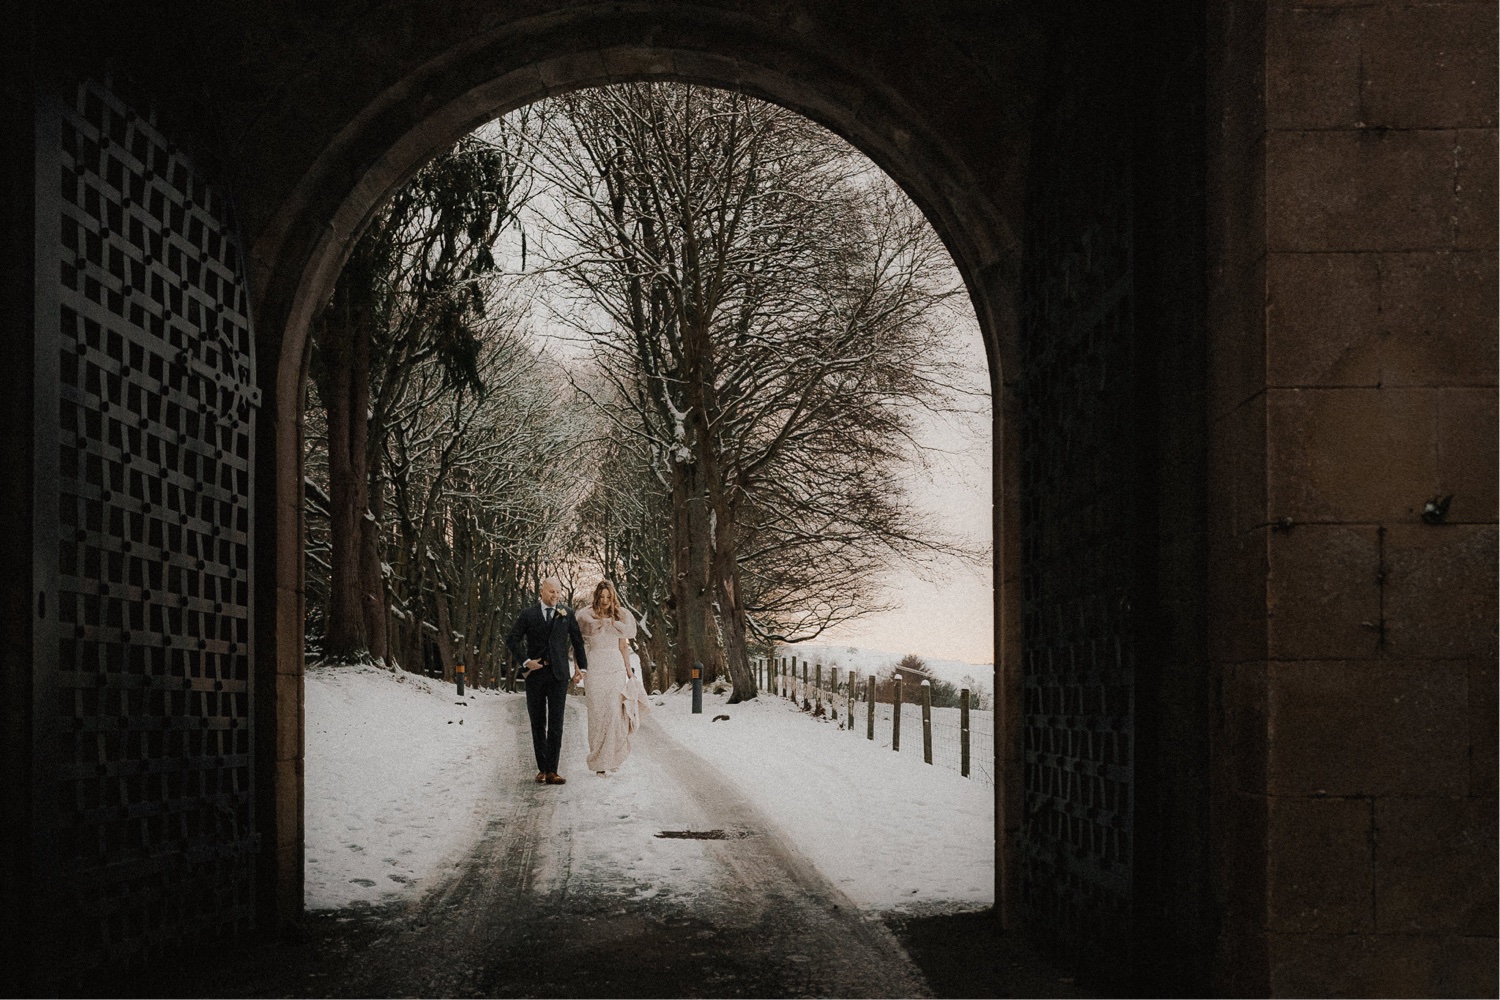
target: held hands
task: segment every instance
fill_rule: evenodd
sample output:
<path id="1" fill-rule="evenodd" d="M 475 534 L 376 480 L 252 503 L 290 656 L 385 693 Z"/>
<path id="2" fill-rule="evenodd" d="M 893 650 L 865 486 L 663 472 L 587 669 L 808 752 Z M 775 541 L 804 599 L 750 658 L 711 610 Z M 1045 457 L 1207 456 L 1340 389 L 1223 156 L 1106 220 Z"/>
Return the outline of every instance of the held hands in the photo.
<path id="1" fill-rule="evenodd" d="M 572 679 L 575 684 L 582 685 L 586 676 L 586 671 L 582 671 L 575 668 L 572 675 Z"/>

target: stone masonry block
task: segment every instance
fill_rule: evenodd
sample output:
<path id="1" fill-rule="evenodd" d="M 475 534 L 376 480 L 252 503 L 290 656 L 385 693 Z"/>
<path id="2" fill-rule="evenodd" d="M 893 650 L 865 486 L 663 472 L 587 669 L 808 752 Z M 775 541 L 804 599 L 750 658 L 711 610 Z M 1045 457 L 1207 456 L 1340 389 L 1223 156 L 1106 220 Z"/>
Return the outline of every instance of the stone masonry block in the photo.
<path id="1" fill-rule="evenodd" d="M 1279 386 L 1377 385 L 1380 381 L 1381 279 L 1380 254 L 1271 254 L 1267 261 L 1266 348 L 1269 384 Z"/>
<path id="2" fill-rule="evenodd" d="M 1454 252 L 1379 255 L 1380 381 L 1385 386 L 1420 385 L 1495 385 L 1497 369 L 1497 261 L 1493 248 L 1484 252 Z"/>
<path id="3" fill-rule="evenodd" d="M 1215 539 L 1210 546 L 1208 604 L 1210 657 L 1218 663 L 1264 660 L 1267 647 L 1267 551 L 1266 528 L 1256 532 Z"/>
<path id="4" fill-rule="evenodd" d="M 1449 932 L 1494 937 L 1497 932 L 1497 842 L 1496 803 L 1494 799 L 1448 798 L 1383 798 L 1375 800 L 1376 859 L 1375 894 L 1378 932 L 1431 933 Z"/>
<path id="5" fill-rule="evenodd" d="M 276 679 L 275 707 L 276 713 L 276 755 L 278 760 L 302 759 L 305 752 L 305 740 L 304 683 L 299 679 L 279 674 Z"/>
<path id="6" fill-rule="evenodd" d="M 294 846 L 300 852 L 303 841 L 303 762 L 300 758 L 291 760 L 278 760 L 276 764 L 276 807 L 275 829 L 276 841 L 279 848 Z"/>
<path id="7" fill-rule="evenodd" d="M 1211 416 L 1222 417 L 1263 391 L 1266 384 L 1267 319 L 1266 314 L 1266 259 L 1262 257 L 1254 259 L 1236 259 L 1225 262 L 1214 276 L 1210 292 L 1210 314 L 1214 318 L 1210 330 L 1208 378 Z"/>
<path id="8" fill-rule="evenodd" d="M 1209 524 L 1211 536 L 1216 538 L 1238 536 L 1267 523 L 1266 421 L 1267 417 L 1267 395 L 1261 392 L 1212 424 L 1210 449 L 1212 502 L 1209 507 Z"/>
<path id="9" fill-rule="evenodd" d="M 1496 530 L 1493 525 L 1428 525 L 1418 522 L 1391 526 L 1387 531 L 1385 549 L 1387 578 L 1385 597 L 1387 655 L 1415 658 L 1444 657 L 1495 657 L 1497 653 L 1497 613 Z"/>
<path id="10" fill-rule="evenodd" d="M 1493 251 L 1497 241 L 1497 132 L 1492 129 L 1455 132 L 1454 158 L 1458 165 L 1454 182 L 1454 248 L 1462 250 Z"/>
<path id="11" fill-rule="evenodd" d="M 1500 981 L 1500 950 L 1493 934 L 1485 937 L 1475 937 L 1447 935 L 1439 939 L 1439 952 L 1437 968 L 1428 989 L 1428 995 L 1448 997 L 1476 997 L 1490 995 L 1496 991 L 1496 983 Z"/>
<path id="12" fill-rule="evenodd" d="M 1438 484 L 1437 441 L 1437 392 L 1429 389 L 1334 388 L 1330 389 L 1280 389 L 1269 392 L 1268 421 L 1269 512 L 1275 517 L 1289 517 L 1295 520 L 1376 521 L 1417 516 Z"/>
<path id="13" fill-rule="evenodd" d="M 1268 726 L 1267 699 L 1267 665 L 1263 663 L 1236 663 L 1220 667 L 1221 685 L 1216 715 L 1218 727 L 1213 749 L 1216 781 L 1224 783 L 1226 794 L 1264 795 L 1267 785 Z"/>
<path id="14" fill-rule="evenodd" d="M 1439 493 L 1453 496 L 1448 517 L 1449 522 L 1493 522 L 1500 505 L 1497 484 L 1500 480 L 1500 465 L 1497 460 L 1497 400 L 1494 388 L 1442 390 L 1439 395 Z"/>
<path id="15" fill-rule="evenodd" d="M 1422 250 L 1450 248 L 1453 239 L 1454 185 L 1454 136 L 1441 131 L 1273 132 L 1267 138 L 1266 188 L 1267 248 L 1270 252 L 1285 251 Z"/>
<path id="16" fill-rule="evenodd" d="M 1383 253 L 1272 254 L 1267 263 L 1266 356 L 1268 384 L 1285 387 L 1494 385 L 1497 365 L 1497 303 L 1496 258 L 1493 252 L 1446 252 Z"/>
<path id="17" fill-rule="evenodd" d="M 1271 659 L 1324 659 L 1365 658 L 1375 655 L 1380 607 L 1377 533 L 1373 526 L 1299 524 L 1287 531 L 1271 531 L 1268 542 L 1270 574 L 1267 588 L 1268 654 Z"/>
<path id="18" fill-rule="evenodd" d="M 1338 661 L 1271 664 L 1268 669 L 1268 780 L 1271 793 L 1281 795 L 1465 795 L 1469 786 L 1468 728 L 1457 723 L 1468 714 L 1468 664 L 1449 661 Z"/>
<path id="19" fill-rule="evenodd" d="M 1243 935 L 1263 930 L 1266 922 L 1268 801 L 1267 796 L 1233 792 L 1222 793 L 1216 788 L 1213 804 L 1213 814 L 1215 869 L 1219 876 L 1219 887 L 1225 906 L 1223 917 L 1225 924 L 1237 927 Z"/>
<path id="20" fill-rule="evenodd" d="M 1353 799 L 1315 799 L 1274 797 L 1270 800 L 1268 826 L 1268 930 L 1275 932 L 1359 933 L 1373 930 L 1371 808 L 1369 801 Z"/>
<path id="21" fill-rule="evenodd" d="M 1497 667 L 1494 660 L 1477 660 L 1470 663 L 1468 692 L 1469 698 L 1470 784 L 1469 795 L 1494 799 L 1500 792 L 1497 780 L 1500 764 L 1497 755 L 1500 745 L 1496 735 L 1500 730 L 1500 712 L 1497 707 L 1500 696 L 1497 692 Z"/>
<path id="22" fill-rule="evenodd" d="M 1429 936 L 1350 934 L 1272 934 L 1268 941 L 1271 996 L 1307 997 L 1318 996 L 1366 997 L 1475 996 L 1483 993 L 1437 993 L 1433 985 L 1443 977 L 1443 939 Z"/>
<path id="23" fill-rule="evenodd" d="M 1442 4 L 1392 5 L 1369 11 L 1365 19 L 1361 49 L 1359 102 L 1367 125 L 1403 129 L 1421 128 L 1492 127 L 1496 124 L 1497 89 L 1495 68 L 1497 55 L 1495 13 L 1491 6 Z"/>
<path id="24" fill-rule="evenodd" d="M 1356 9 L 1281 7 L 1268 12 L 1266 50 L 1266 126 L 1273 129 L 1355 128 L 1360 116 L 1360 50 L 1364 11 Z"/>

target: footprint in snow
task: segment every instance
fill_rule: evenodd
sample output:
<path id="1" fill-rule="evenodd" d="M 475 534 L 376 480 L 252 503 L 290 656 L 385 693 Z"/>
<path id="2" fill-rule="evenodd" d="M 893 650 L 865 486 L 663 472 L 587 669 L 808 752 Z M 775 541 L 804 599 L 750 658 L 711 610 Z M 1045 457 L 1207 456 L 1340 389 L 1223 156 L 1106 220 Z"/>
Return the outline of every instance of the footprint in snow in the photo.
<path id="1" fill-rule="evenodd" d="M 360 885 L 364 887 L 373 887 L 377 884 L 372 880 L 361 878 L 356 878 L 348 880 L 352 883 Z"/>

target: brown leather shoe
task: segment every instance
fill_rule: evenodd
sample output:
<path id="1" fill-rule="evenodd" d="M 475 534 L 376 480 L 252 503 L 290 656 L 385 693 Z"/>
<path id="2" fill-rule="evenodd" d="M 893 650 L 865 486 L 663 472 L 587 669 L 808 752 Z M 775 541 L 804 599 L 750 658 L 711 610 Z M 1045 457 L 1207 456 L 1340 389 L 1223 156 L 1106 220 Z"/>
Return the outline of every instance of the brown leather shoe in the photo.
<path id="1" fill-rule="evenodd" d="M 545 780 L 547 784 L 558 785 L 566 784 L 566 779 L 560 775 L 555 773 L 550 773 L 545 776 Z"/>
<path id="2" fill-rule="evenodd" d="M 548 778 L 547 773 L 539 771 L 534 779 L 536 783 L 541 784 L 546 782 Z"/>

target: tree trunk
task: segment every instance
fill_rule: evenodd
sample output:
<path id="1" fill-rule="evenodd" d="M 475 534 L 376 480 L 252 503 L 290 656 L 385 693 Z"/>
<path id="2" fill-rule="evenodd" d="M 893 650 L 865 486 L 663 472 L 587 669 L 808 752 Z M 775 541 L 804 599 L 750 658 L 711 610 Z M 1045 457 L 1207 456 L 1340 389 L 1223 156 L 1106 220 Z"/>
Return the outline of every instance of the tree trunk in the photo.
<path id="1" fill-rule="evenodd" d="M 665 691 L 674 683 L 671 653 L 672 646 L 671 637 L 676 624 L 669 615 L 665 602 L 659 602 L 657 606 L 656 622 L 649 637 L 645 641 L 656 671 L 655 684 L 657 689 Z"/>
<path id="2" fill-rule="evenodd" d="M 655 680 L 655 672 L 656 666 L 650 650 L 650 644 L 645 635 L 638 632 L 638 637 L 635 643 L 635 649 L 639 662 L 640 675 L 643 685 L 649 694 L 656 687 Z"/>
<path id="3" fill-rule="evenodd" d="M 371 658 L 389 667 L 392 654 L 388 628 L 390 616 L 390 598 L 382 566 L 380 541 L 385 509 L 381 466 L 378 450 L 372 447 L 369 422 L 367 416 L 364 421 L 367 506 L 359 521 L 360 595 L 367 645 Z M 365 371 L 364 386 L 365 407 L 359 411 L 368 415 L 369 359 L 369 338 L 361 338 L 355 356 L 363 355 L 363 362 L 356 361 L 355 370 Z"/>
<path id="4" fill-rule="evenodd" d="M 366 444 L 368 388 L 368 351 L 353 350 L 358 335 L 351 322 L 335 322 L 324 325 L 321 346 L 327 370 L 323 395 L 327 412 L 330 512 L 330 584 L 325 658 L 334 662 L 359 662 L 369 654 L 361 596 L 360 547 L 363 515 L 367 507 Z M 366 371 L 356 371 L 356 360 L 363 353 Z"/>
<path id="5" fill-rule="evenodd" d="M 436 607 L 437 627 L 436 640 L 443 671 L 443 679 L 447 682 L 454 682 L 456 677 L 456 659 L 452 636 L 448 596 L 440 585 L 433 588 L 433 599 Z"/>
<path id="6" fill-rule="evenodd" d="M 723 661 L 713 604 L 714 592 L 712 574 L 712 509 L 701 483 L 703 469 L 698 462 L 675 462 L 674 466 L 672 531 L 673 545 L 673 594 L 677 627 L 676 665 L 678 678 L 690 676 L 693 663 L 702 663 L 704 681 L 711 681 L 722 671 Z"/>
<path id="7" fill-rule="evenodd" d="M 737 568 L 737 558 L 730 531 L 726 530 L 722 534 L 724 538 L 716 555 L 715 578 L 726 665 L 733 689 L 728 703 L 733 704 L 755 698 L 758 692 L 755 674 L 750 666 L 746 648 L 744 618 L 739 602 L 739 584 Z"/>

